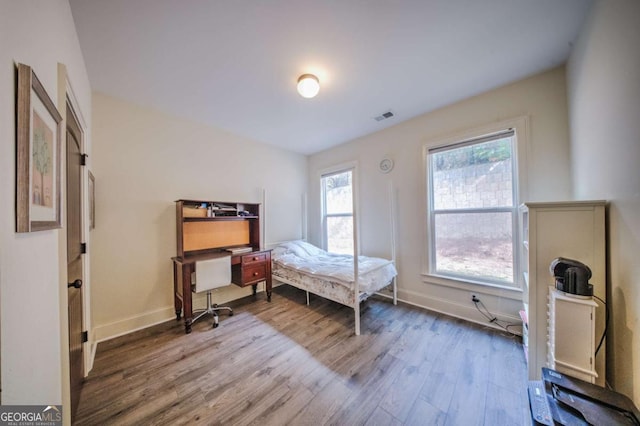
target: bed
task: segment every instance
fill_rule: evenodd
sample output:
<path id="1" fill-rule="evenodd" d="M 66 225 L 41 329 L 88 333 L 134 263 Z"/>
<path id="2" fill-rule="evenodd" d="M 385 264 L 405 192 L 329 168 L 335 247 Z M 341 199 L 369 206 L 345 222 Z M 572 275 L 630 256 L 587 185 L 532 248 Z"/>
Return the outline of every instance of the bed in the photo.
<path id="1" fill-rule="evenodd" d="M 373 294 L 388 286 L 393 286 L 393 303 L 397 305 L 396 269 L 393 260 L 362 256 L 357 256 L 357 262 L 353 262 L 354 256 L 330 253 L 304 241 L 291 241 L 277 245 L 272 252 L 272 278 L 279 281 L 301 289 L 307 292 L 307 305 L 309 301 L 309 292 L 314 294 L 353 308 L 355 316 L 355 334 L 360 336 L 360 303 Z"/>

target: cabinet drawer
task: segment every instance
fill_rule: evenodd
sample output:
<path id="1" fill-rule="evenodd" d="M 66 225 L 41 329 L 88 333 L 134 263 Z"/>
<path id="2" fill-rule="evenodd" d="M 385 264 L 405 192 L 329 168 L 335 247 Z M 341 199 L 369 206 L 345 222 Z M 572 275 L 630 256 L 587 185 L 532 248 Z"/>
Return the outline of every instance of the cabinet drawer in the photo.
<path id="1" fill-rule="evenodd" d="M 234 258 L 236 262 L 232 262 L 232 282 L 237 285 L 242 287 L 250 285 L 254 285 L 262 281 L 270 281 L 271 277 L 271 259 L 269 250 L 244 254 Z"/>
<path id="2" fill-rule="evenodd" d="M 252 282 L 264 280 L 266 277 L 266 264 L 258 264 L 251 266 L 247 266 L 242 269 L 242 280 L 243 284 L 246 284 Z"/>
<path id="3" fill-rule="evenodd" d="M 258 263 L 265 262 L 266 258 L 266 254 L 264 253 L 257 253 L 255 254 L 251 254 L 243 255 L 241 259 L 242 266 L 243 265 L 249 265 L 254 263 Z"/>

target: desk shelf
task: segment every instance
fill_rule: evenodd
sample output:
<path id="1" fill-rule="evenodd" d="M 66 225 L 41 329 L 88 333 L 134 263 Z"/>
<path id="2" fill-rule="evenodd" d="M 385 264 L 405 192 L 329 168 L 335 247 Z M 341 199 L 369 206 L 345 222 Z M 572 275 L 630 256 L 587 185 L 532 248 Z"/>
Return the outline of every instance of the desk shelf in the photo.
<path id="1" fill-rule="evenodd" d="M 198 222 L 219 221 L 232 221 L 258 219 L 260 218 L 257 216 L 218 216 L 214 217 L 187 217 L 183 218 L 183 222 Z"/>
<path id="2" fill-rule="evenodd" d="M 185 217 L 183 220 L 184 223 L 189 222 L 218 222 L 234 220 L 236 221 L 243 220 L 257 220 L 261 219 L 257 216 L 217 216 L 213 217 Z"/>

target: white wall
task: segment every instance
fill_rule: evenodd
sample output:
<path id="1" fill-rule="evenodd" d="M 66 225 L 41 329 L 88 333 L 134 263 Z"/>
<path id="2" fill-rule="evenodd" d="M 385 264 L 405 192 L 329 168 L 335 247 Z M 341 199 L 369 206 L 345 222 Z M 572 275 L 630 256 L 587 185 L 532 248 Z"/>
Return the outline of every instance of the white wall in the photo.
<path id="1" fill-rule="evenodd" d="M 93 173 L 96 179 L 96 227 L 92 232 L 92 308 L 96 339 L 101 340 L 164 320 L 175 318 L 172 293 L 173 285 L 172 257 L 176 255 L 175 199 L 261 202 L 263 187 L 266 191 L 266 243 L 301 238 L 301 198 L 305 190 L 307 167 L 306 157 L 245 139 L 221 130 L 174 117 L 94 92 L 93 117 Z M 250 287 L 243 289 L 233 286 L 213 294 L 217 303 L 250 294 Z"/>
<path id="2" fill-rule="evenodd" d="M 616 390 L 633 398 L 636 405 L 640 407 L 640 262 L 637 257 L 640 252 L 640 13 L 640 3 L 636 0 L 597 1 L 590 17 L 585 24 L 567 65 L 568 96 L 570 115 L 572 170 L 576 199 L 607 199 L 610 203 L 608 211 L 608 299 L 612 315 L 607 342 L 607 379 Z"/>
<path id="3" fill-rule="evenodd" d="M 388 184 L 390 180 L 397 189 L 399 297 L 406 301 L 474 321 L 486 323 L 470 301 L 470 291 L 477 292 L 487 307 L 501 318 L 518 322 L 517 312 L 521 307 L 521 292 L 490 290 L 473 286 L 449 287 L 440 285 L 424 277 L 426 253 L 425 240 L 425 189 L 422 151 L 424 147 L 452 134 L 519 116 L 529 116 L 529 144 L 527 148 L 528 197 L 519 201 L 550 201 L 568 199 L 571 193 L 569 163 L 569 142 L 564 67 L 553 70 L 454 104 L 332 149 L 311 156 L 309 162 L 309 240 L 320 244 L 319 171 L 330 166 L 349 161 L 358 161 L 361 254 L 390 256 L 390 248 Z M 395 167 L 389 175 L 378 172 L 378 164 L 386 155 L 395 160 Z"/>
<path id="4" fill-rule="evenodd" d="M 66 0 L 36 1 L 21 1 L 1 0 L 0 5 L 0 155 L 0 270 L 0 284 L 2 395 L 2 404 L 60 404 L 68 400 L 68 369 L 65 365 L 68 355 L 66 320 L 66 235 L 64 229 L 21 234 L 15 232 L 15 63 L 22 62 L 32 67 L 52 100 L 57 106 L 60 95 L 64 96 L 58 85 L 58 63 L 65 64 L 79 102 L 81 111 L 90 127 L 91 103 L 91 91 L 69 6 Z"/>

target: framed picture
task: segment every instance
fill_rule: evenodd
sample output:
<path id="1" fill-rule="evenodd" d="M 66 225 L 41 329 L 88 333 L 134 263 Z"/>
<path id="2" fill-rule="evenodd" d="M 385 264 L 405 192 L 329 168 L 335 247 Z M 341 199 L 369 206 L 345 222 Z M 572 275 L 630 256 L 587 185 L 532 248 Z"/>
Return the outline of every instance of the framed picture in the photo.
<path id="1" fill-rule="evenodd" d="M 88 180 L 89 214 L 89 228 L 90 230 L 95 228 L 95 179 L 90 170 L 88 174 L 89 179 Z"/>
<path id="2" fill-rule="evenodd" d="M 16 232 L 29 232 L 60 228 L 61 222 L 60 200 L 61 174 L 60 166 L 61 160 L 62 119 L 55 106 L 30 66 L 19 63 L 17 68 L 16 143 Z"/>

